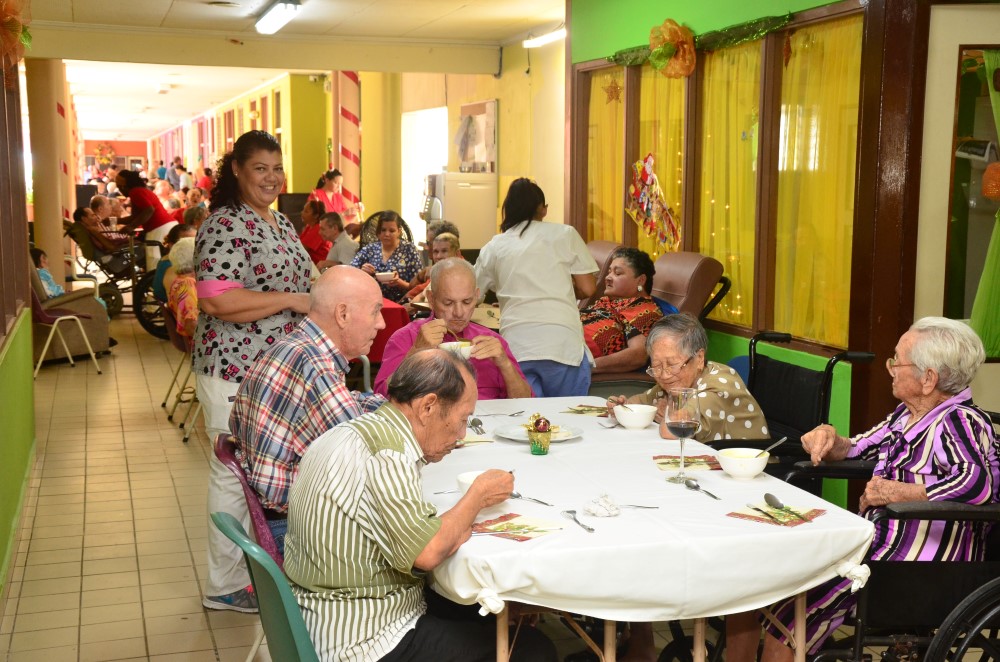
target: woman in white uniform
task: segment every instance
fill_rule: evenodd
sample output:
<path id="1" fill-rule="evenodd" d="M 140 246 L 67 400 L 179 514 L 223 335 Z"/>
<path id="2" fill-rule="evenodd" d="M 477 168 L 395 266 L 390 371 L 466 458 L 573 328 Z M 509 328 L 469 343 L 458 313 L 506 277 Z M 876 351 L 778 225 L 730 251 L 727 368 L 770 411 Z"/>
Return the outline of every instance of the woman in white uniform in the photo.
<path id="1" fill-rule="evenodd" d="M 475 266 L 478 287 L 482 292 L 495 291 L 501 308 L 501 334 L 507 341 L 536 397 L 586 395 L 590 385 L 591 360 L 586 348 L 576 299 L 590 297 L 595 292 L 598 266 L 575 228 L 559 223 L 542 223 L 547 211 L 544 193 L 537 184 L 524 177 L 512 182 L 503 204 L 501 234 L 494 237 L 481 251 Z"/>

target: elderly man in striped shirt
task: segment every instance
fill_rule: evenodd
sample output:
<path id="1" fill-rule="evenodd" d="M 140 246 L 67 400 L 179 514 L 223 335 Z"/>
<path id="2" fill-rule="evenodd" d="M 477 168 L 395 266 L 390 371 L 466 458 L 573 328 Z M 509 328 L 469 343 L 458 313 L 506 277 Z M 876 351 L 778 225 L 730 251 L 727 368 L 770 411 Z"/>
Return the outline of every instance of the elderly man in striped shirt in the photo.
<path id="1" fill-rule="evenodd" d="M 457 619 L 424 598 L 424 576 L 453 554 L 470 537 L 472 524 L 481 510 L 509 498 L 514 486 L 512 473 L 495 469 L 482 473 L 453 508 L 439 515 L 434 506 L 424 500 L 420 471 L 426 463 L 440 461 L 465 434 L 467 418 L 473 414 L 477 399 L 476 371 L 466 360 L 437 348 L 412 354 L 399 365 L 388 385 L 390 403 L 321 435 L 310 447 L 301 461 L 299 477 L 291 489 L 285 564 L 312 640 L 322 661 L 448 662 L 475 662 L 495 659 L 495 621 L 484 618 Z M 545 662 L 557 660 L 553 643 L 532 627 L 520 629 L 512 659 Z"/>
<path id="2" fill-rule="evenodd" d="M 349 360 L 367 353 L 377 332 L 385 326 L 381 313 L 383 301 L 380 289 L 370 276 L 353 267 L 339 266 L 326 271 L 312 287 L 309 315 L 292 332 L 280 339 L 253 365 L 240 385 L 230 417 L 230 428 L 241 451 L 241 459 L 249 483 L 258 494 L 279 550 L 283 550 L 288 504 L 288 492 L 296 477 L 300 460 L 310 443 L 335 425 L 376 409 L 386 401 L 382 396 L 352 392 L 344 385 Z M 203 602 L 206 608 L 257 611 L 252 594 L 237 596 L 207 596 Z M 221 563 L 228 561 L 233 572 L 244 571 L 242 555 L 238 548 L 227 549 L 210 538 L 209 553 Z M 231 500 L 234 507 L 246 512 L 244 497 L 237 484 Z"/>

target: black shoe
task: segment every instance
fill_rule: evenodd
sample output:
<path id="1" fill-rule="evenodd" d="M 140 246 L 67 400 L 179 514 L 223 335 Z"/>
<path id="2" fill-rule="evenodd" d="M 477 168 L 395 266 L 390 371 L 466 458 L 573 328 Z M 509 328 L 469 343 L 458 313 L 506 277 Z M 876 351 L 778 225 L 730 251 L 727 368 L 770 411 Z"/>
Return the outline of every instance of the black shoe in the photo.
<path id="1" fill-rule="evenodd" d="M 119 344 L 117 340 L 112 337 L 109 337 L 109 339 L 108 343 L 109 347 L 114 347 L 118 345 Z"/>

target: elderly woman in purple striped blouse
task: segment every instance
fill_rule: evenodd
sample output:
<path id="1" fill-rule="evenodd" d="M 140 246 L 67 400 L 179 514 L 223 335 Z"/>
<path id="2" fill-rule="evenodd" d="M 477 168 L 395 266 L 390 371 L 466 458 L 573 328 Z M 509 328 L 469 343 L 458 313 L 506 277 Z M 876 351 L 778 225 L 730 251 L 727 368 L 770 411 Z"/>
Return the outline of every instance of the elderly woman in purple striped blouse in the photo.
<path id="1" fill-rule="evenodd" d="M 852 438 L 839 437 L 833 427 L 825 424 L 802 436 L 802 442 L 813 463 L 851 459 L 878 461 L 860 501 L 860 514 L 869 519 L 886 504 L 908 501 L 957 501 L 973 505 L 997 502 L 1000 479 L 998 468 L 998 442 L 988 416 L 973 404 L 970 384 L 986 356 L 981 340 L 965 323 L 943 318 L 930 317 L 919 320 L 898 340 L 894 356 L 885 362 L 892 379 L 893 395 L 902 402 L 887 419 L 869 431 Z M 965 561 L 982 559 L 984 551 L 983 528 L 970 523 L 888 522 L 879 522 L 869 554 L 872 560 Z M 857 597 L 850 592 L 850 580 L 835 579 L 807 592 L 809 649 L 811 655 L 843 622 L 845 617 L 854 607 Z M 742 614 L 727 621 L 731 660 L 751 659 L 759 638 L 756 621 Z M 767 625 L 763 660 L 792 660 L 792 650 L 784 644 L 784 637 L 773 625 Z M 788 626 L 793 620 L 793 599 L 773 607 L 778 618 Z M 745 627 L 732 627 L 738 620 Z"/>

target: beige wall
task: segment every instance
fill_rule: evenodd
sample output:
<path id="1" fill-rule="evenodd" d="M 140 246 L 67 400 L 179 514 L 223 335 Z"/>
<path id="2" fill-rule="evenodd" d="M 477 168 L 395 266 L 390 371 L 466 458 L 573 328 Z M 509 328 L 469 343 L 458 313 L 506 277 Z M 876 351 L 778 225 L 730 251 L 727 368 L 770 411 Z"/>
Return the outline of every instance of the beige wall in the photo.
<path id="1" fill-rule="evenodd" d="M 401 74 L 369 73 L 360 73 L 361 93 L 362 150 L 361 154 L 362 184 L 361 199 L 365 206 L 366 216 L 380 210 L 401 208 Z"/>
<path id="2" fill-rule="evenodd" d="M 943 309 L 947 231 L 950 214 L 949 204 L 955 111 L 957 59 L 961 45 L 979 45 L 1000 44 L 1000 7 L 987 5 L 933 5 L 931 13 L 920 188 L 920 201 L 915 298 L 915 318 L 942 314 Z M 987 409 L 1000 410 L 1000 364 L 988 364 L 983 366 L 973 386 L 976 402 Z"/>
<path id="3" fill-rule="evenodd" d="M 434 74 L 403 74 L 401 110 L 407 112 L 448 105 L 449 136 L 453 136 L 459 127 L 462 104 L 498 99 L 498 208 L 512 180 L 525 176 L 536 180 L 545 192 L 549 208 L 548 220 L 563 222 L 564 150 L 564 127 L 567 120 L 564 110 L 565 82 L 564 41 L 529 51 L 517 45 L 504 47 L 503 71 L 499 79 L 492 75 Z M 450 145 L 448 170 L 458 170 L 457 153 Z"/>

